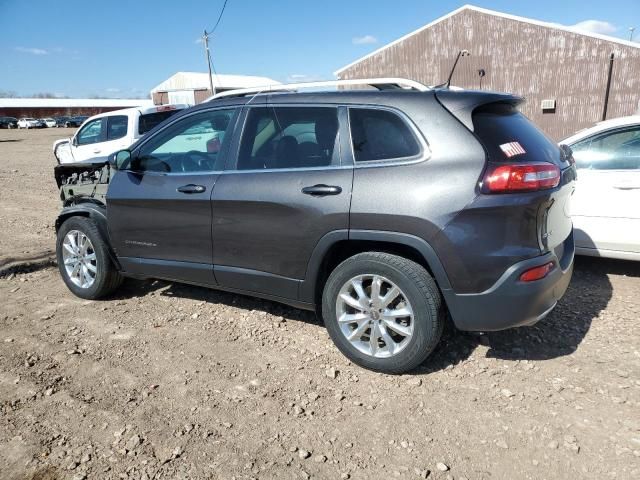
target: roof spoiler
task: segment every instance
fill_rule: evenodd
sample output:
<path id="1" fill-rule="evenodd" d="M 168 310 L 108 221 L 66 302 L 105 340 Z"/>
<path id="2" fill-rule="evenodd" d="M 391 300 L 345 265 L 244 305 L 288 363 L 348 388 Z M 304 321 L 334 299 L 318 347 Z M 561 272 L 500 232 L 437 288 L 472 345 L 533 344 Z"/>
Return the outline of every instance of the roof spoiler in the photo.
<path id="1" fill-rule="evenodd" d="M 472 115 L 475 109 L 482 106 L 494 103 L 501 103 L 516 106 L 521 104 L 525 101 L 523 97 L 512 94 L 504 93 L 481 91 L 453 91 L 446 89 L 435 89 L 435 95 L 438 101 L 452 114 L 472 132 L 474 129 Z"/>

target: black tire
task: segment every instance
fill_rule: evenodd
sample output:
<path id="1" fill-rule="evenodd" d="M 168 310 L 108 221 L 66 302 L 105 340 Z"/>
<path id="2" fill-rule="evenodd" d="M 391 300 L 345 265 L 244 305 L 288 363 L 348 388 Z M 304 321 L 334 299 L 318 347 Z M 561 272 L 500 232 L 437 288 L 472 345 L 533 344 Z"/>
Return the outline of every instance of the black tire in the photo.
<path id="1" fill-rule="evenodd" d="M 440 292 L 434 280 L 424 267 L 408 259 L 395 255 L 379 252 L 365 252 L 349 258 L 337 266 L 330 275 L 324 287 L 322 301 L 322 315 L 329 334 L 336 346 L 343 354 L 357 365 L 372 370 L 390 374 L 399 374 L 407 372 L 419 366 L 433 352 L 441 337 L 445 322 L 446 313 Z M 385 277 L 398 286 L 412 307 L 414 318 L 413 333 L 404 348 L 396 354 L 386 358 L 379 358 L 362 352 L 353 346 L 342 332 L 338 323 L 336 311 L 336 304 L 340 290 L 348 281 L 359 275 L 379 275 Z"/>
<path id="2" fill-rule="evenodd" d="M 81 298 L 93 300 L 105 297 L 114 292 L 121 284 L 123 279 L 115 267 L 109 255 L 108 249 L 94 221 L 86 217 L 74 216 L 66 220 L 60 227 L 57 234 L 56 253 L 58 267 L 63 280 L 71 292 Z M 76 230 L 86 235 L 91 242 L 95 256 L 95 261 L 97 269 L 92 286 L 83 288 L 73 282 L 65 268 L 62 249 L 65 237 L 71 230 Z"/>

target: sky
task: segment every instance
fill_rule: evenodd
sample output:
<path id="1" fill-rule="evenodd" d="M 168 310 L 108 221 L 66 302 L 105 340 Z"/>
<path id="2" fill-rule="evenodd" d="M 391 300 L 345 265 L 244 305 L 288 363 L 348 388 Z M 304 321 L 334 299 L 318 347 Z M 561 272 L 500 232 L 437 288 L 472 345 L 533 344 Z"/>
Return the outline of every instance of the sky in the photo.
<path id="1" fill-rule="evenodd" d="M 217 20 L 224 0 L 89 1 L 85 0 L 0 0 L 0 92 L 13 92 L 24 96 L 46 92 L 61 96 L 81 97 L 96 96 L 130 98 L 148 95 L 149 90 L 178 71 L 207 71 L 206 59 L 200 38 L 204 29 L 211 29 Z M 588 30 L 628 39 L 630 27 L 636 27 L 635 40 L 640 42 L 640 0 L 544 0 L 528 1 L 506 0 L 479 0 L 472 2 L 445 0 L 295 0 L 228 0 L 224 15 L 211 38 L 212 58 L 217 73 L 267 76 L 279 81 L 296 81 L 332 79 L 335 70 L 467 3 L 494 10 L 544 21 L 580 26 Z"/>

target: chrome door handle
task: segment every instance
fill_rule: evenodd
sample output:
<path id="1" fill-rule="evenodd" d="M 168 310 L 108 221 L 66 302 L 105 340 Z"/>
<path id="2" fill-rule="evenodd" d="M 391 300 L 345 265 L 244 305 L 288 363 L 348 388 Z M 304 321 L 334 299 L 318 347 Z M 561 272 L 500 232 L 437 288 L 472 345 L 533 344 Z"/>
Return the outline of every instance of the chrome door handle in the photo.
<path id="1" fill-rule="evenodd" d="M 338 186 L 331 186 L 323 184 L 319 184 L 302 188 L 302 193 L 305 194 L 315 196 L 320 196 L 337 195 L 342 192 L 342 188 Z"/>
<path id="2" fill-rule="evenodd" d="M 202 185 L 189 184 L 177 188 L 177 191 L 181 193 L 189 194 L 198 193 L 202 193 L 206 191 L 206 187 Z"/>

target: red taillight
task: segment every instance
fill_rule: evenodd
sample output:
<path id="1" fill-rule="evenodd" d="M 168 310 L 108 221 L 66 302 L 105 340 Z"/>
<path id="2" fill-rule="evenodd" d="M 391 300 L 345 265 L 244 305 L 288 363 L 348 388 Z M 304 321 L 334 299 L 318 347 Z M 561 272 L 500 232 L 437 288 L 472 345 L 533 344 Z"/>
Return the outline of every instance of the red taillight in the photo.
<path id="1" fill-rule="evenodd" d="M 521 163 L 519 164 L 503 164 L 490 167 L 485 175 L 483 183 L 483 187 L 487 193 L 496 193 L 539 190 L 553 188 L 559 184 L 560 180 L 560 169 L 555 165 L 548 163 Z"/>
<path id="2" fill-rule="evenodd" d="M 546 277 L 555 267 L 555 262 L 549 262 L 541 266 L 535 267 L 528 270 L 521 274 L 520 281 L 525 282 L 530 282 L 534 281 L 539 280 Z"/>

